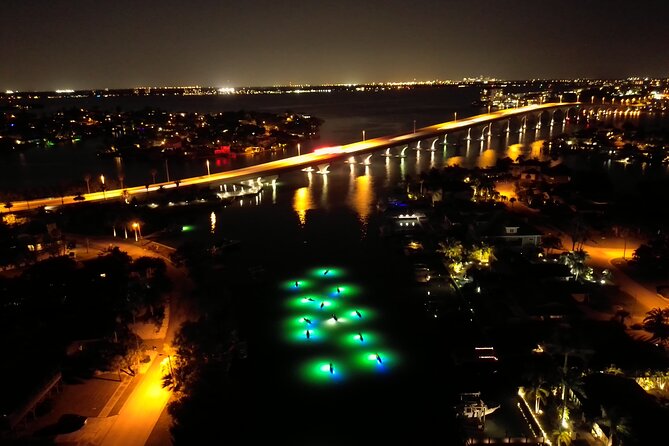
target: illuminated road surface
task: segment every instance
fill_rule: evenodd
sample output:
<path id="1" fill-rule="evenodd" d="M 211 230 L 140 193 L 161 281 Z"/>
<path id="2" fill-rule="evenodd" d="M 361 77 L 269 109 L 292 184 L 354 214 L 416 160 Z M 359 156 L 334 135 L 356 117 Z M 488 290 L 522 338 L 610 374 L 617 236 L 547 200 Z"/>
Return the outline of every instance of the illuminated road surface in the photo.
<path id="1" fill-rule="evenodd" d="M 624 254 L 629 259 L 638 246 L 638 242 L 631 246 L 628 242 L 626 248 L 616 247 L 605 247 L 585 245 L 584 249 L 588 254 L 587 264 L 600 268 L 604 268 L 612 270 L 614 282 L 622 291 L 630 295 L 638 303 L 640 312 L 634 313 L 628 308 L 625 309 L 631 312 L 631 323 L 642 322 L 646 312 L 657 307 L 664 308 L 667 306 L 667 302 L 655 292 L 635 281 L 618 268 L 612 261 L 616 259 L 622 259 Z"/>
<path id="2" fill-rule="evenodd" d="M 214 182 L 229 182 L 246 180 L 274 174 L 284 171 L 324 164 L 343 158 L 376 150 L 438 136 L 475 125 L 486 123 L 532 112 L 579 105 L 579 103 L 547 103 L 516 108 L 506 109 L 421 128 L 411 133 L 370 139 L 341 146 L 328 147 L 306 154 L 260 164 L 243 168 L 180 180 L 180 186 L 189 186 Z M 155 191 L 160 188 L 169 189 L 177 187 L 175 182 L 155 183 L 147 187 L 141 186 L 90 193 L 81 195 L 87 202 L 120 199 L 125 193 L 129 197 Z M 13 202 L 11 212 L 23 211 L 46 206 L 58 206 L 75 204 L 81 202 L 74 199 L 78 196 L 65 196 Z"/>
<path id="3" fill-rule="evenodd" d="M 149 437 L 159 417 L 172 393 L 162 387 L 162 380 L 161 363 L 158 356 L 147 371 L 124 405 L 102 443 L 103 446 L 143 446 Z"/>

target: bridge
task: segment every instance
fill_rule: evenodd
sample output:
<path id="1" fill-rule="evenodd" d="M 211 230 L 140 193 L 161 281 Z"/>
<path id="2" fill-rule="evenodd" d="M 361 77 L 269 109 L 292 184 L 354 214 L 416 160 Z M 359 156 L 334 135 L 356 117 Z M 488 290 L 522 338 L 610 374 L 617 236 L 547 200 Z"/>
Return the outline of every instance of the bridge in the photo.
<path id="1" fill-rule="evenodd" d="M 404 145 L 429 138 L 438 137 L 452 132 L 459 131 L 482 125 L 488 128 L 489 135 L 491 123 L 518 117 L 523 117 L 522 125 L 524 129 L 528 116 L 535 116 L 537 129 L 541 126 L 541 116 L 548 112 L 552 120 L 558 109 L 563 111 L 565 118 L 570 111 L 582 105 L 589 108 L 591 104 L 557 102 L 531 105 L 515 108 L 505 109 L 420 128 L 410 133 L 374 138 L 343 145 L 317 149 L 313 152 L 233 170 L 215 173 L 168 182 L 157 183 L 146 186 L 131 187 L 84 194 L 19 201 L 4 206 L 6 212 L 16 212 L 32 210 L 43 207 L 55 207 L 86 202 L 95 202 L 118 199 L 127 199 L 154 191 L 212 183 L 225 183 L 255 180 L 259 183 L 262 177 L 286 171 L 319 166 L 326 171 L 328 163 L 400 145 Z M 507 131 L 511 128 L 509 120 Z"/>

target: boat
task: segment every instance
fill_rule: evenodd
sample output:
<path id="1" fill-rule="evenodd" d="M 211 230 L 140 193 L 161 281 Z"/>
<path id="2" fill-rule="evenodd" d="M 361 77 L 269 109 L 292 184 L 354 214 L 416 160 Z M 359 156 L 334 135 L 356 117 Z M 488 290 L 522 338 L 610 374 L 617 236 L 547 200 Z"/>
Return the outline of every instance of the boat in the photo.
<path id="1" fill-rule="evenodd" d="M 499 409 L 500 405 L 492 407 L 488 406 L 481 398 L 481 392 L 474 392 L 472 393 L 460 393 L 460 403 L 457 407 L 458 410 L 457 415 L 462 418 L 471 419 L 483 420 L 486 416 L 490 415 Z"/>

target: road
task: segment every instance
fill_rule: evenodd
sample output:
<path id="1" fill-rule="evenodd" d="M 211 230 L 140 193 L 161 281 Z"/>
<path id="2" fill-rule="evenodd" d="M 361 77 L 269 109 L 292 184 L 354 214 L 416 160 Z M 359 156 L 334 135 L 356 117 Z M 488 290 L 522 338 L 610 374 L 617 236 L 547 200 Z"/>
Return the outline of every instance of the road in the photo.
<path id="1" fill-rule="evenodd" d="M 617 261 L 624 261 L 623 258 L 630 259 L 633 253 L 639 246 L 639 241 L 628 242 L 622 239 L 612 239 L 610 240 L 603 240 L 596 243 L 590 242 L 585 244 L 583 248 L 588 253 L 588 258 L 586 262 L 589 266 L 602 269 L 608 269 L 612 271 L 614 281 L 620 290 L 631 296 L 637 303 L 636 311 L 630 307 L 625 309 L 631 313 L 630 320 L 631 323 L 640 323 L 642 322 L 646 312 L 653 308 L 659 307 L 664 308 L 668 303 L 653 290 L 636 281 L 630 277 L 616 265 Z"/>
<path id="2" fill-rule="evenodd" d="M 102 446 L 143 446 L 149 437 L 159 417 L 169 400 L 171 392 L 162 387 L 162 365 L 160 360 L 154 360 L 152 364 L 123 406 L 116 419 L 102 442 Z"/>
<path id="3" fill-rule="evenodd" d="M 238 169 L 183 179 L 178 182 L 181 187 L 218 182 L 230 182 L 254 179 L 288 170 L 309 167 L 320 164 L 326 164 L 335 160 L 424 139 L 467 128 L 472 126 L 534 112 L 556 108 L 577 106 L 581 103 L 546 103 L 501 110 L 421 128 L 411 133 L 374 138 L 345 145 L 321 148 L 309 153 Z M 161 189 L 169 189 L 178 187 L 175 181 L 120 189 L 116 189 L 71 196 L 42 198 L 26 201 L 17 201 L 12 203 L 11 212 L 19 212 L 44 207 L 55 207 L 80 203 L 119 199 L 123 197 L 129 198 Z"/>
<path id="4" fill-rule="evenodd" d="M 598 270 L 609 269 L 612 273 L 614 282 L 619 290 L 631 296 L 636 305 L 628 306 L 624 309 L 631 313 L 627 325 L 639 324 L 643 322 L 646 312 L 653 308 L 666 308 L 669 303 L 655 292 L 653 284 L 642 284 L 627 275 L 618 265 L 632 258 L 634 252 L 642 242 L 632 238 L 609 238 L 595 237 L 590 239 L 583 245 L 583 249 L 587 254 L 586 265 Z M 554 234 L 561 238 L 565 252 L 573 246 L 571 237 L 554 226 L 548 224 L 534 223 L 545 234 Z M 528 208 L 525 204 L 519 202 L 509 207 L 516 213 L 535 218 L 539 212 L 535 209 Z M 497 191 L 504 191 L 509 186 L 497 187 Z M 601 315 L 610 318 L 615 314 L 605 315 Z M 507 193 L 514 193 L 511 187 Z"/>

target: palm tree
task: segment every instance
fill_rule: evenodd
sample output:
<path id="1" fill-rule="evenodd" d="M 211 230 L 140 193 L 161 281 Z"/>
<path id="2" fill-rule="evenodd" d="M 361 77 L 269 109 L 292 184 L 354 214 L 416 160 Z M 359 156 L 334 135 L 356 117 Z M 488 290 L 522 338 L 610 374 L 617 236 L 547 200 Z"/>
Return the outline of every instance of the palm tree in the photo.
<path id="1" fill-rule="evenodd" d="M 553 249 L 562 249 L 562 241 L 560 237 L 553 235 L 544 235 L 541 242 L 543 248 L 547 250 L 547 254 L 551 253 Z"/>
<path id="2" fill-rule="evenodd" d="M 624 326 L 625 324 L 626 319 L 627 319 L 631 316 L 630 312 L 624 309 L 620 309 L 616 311 L 615 316 L 616 320 L 622 325 Z"/>
<path id="3" fill-rule="evenodd" d="M 562 429 L 557 430 L 552 433 L 553 440 L 557 446 L 569 446 L 572 441 L 572 434 L 570 431 Z"/>
<path id="4" fill-rule="evenodd" d="M 583 244 L 587 240 L 588 236 L 587 228 L 585 223 L 583 219 L 579 213 L 573 220 L 569 229 L 569 234 L 572 240 L 572 250 L 582 250 Z"/>
<path id="5" fill-rule="evenodd" d="M 90 181 L 92 177 L 91 174 L 85 174 L 84 177 L 85 183 L 86 181 L 87 189 L 87 193 L 90 194 Z"/>
<path id="6" fill-rule="evenodd" d="M 535 404 L 534 410 L 535 414 L 539 414 L 541 410 L 541 404 L 545 405 L 548 397 L 550 393 L 548 389 L 543 385 L 546 383 L 540 382 L 534 386 L 528 389 L 528 398 L 534 398 Z"/>
<path id="7" fill-rule="evenodd" d="M 7 212 L 9 212 L 13 206 L 14 205 L 10 202 L 8 201 L 6 202 L 5 202 L 4 206 L 7 210 Z"/>
<path id="8" fill-rule="evenodd" d="M 652 334 L 651 340 L 656 341 L 664 345 L 668 344 L 669 338 L 669 308 L 654 308 L 649 311 L 646 314 L 643 321 L 643 328 Z"/>
<path id="9" fill-rule="evenodd" d="M 571 251 L 567 253 L 564 258 L 564 263 L 571 268 L 571 272 L 575 275 L 575 279 L 578 280 L 579 276 L 588 270 L 585 264 L 588 255 L 585 251 L 581 250 L 577 250 L 575 251 Z"/>
<path id="10" fill-rule="evenodd" d="M 631 435 L 630 421 L 628 417 L 623 416 L 622 412 L 619 407 L 615 406 L 609 408 L 608 410 L 601 406 L 601 417 L 597 418 L 598 423 L 604 424 L 609 427 L 609 440 L 607 446 L 618 446 L 621 444 L 621 440 Z"/>

